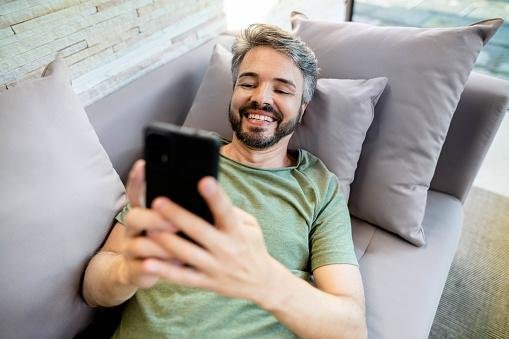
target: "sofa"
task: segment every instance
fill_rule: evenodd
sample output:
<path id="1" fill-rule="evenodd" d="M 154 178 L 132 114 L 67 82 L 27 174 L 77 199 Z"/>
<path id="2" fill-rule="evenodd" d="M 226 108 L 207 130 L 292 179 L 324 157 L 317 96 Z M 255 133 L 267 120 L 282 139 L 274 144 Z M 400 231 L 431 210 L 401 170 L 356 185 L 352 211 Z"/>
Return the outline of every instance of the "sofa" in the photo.
<path id="1" fill-rule="evenodd" d="M 370 338 L 427 338 L 435 315 L 460 236 L 463 223 L 463 204 L 490 145 L 505 114 L 509 100 L 509 82 L 468 70 L 465 87 L 460 89 L 459 103 L 450 103 L 454 109 L 445 131 L 446 135 L 439 153 L 425 197 L 424 214 L 421 225 L 426 239 L 422 244 L 412 243 L 403 235 L 379 226 L 369 218 L 360 219 L 357 206 L 352 206 L 352 230 L 355 249 L 363 279 L 366 297 L 368 330 Z M 154 120 L 180 125 L 185 122 L 206 71 L 215 45 L 219 43 L 227 46 L 231 44 L 231 36 L 225 34 L 196 48 L 85 108 L 90 123 L 120 179 L 125 183 L 131 164 L 142 155 L 142 139 L 143 127 Z M 40 263 L 45 265 L 45 278 L 48 284 L 69 280 L 63 288 L 70 290 L 72 297 L 63 298 L 58 290 L 49 294 L 43 289 L 30 290 L 22 303 L 33 305 L 27 308 L 17 307 L 20 296 L 11 296 L 16 291 L 23 291 L 22 279 L 27 279 L 24 271 L 18 268 L 27 261 L 16 264 L 6 259 L 24 255 L 30 261 L 29 248 L 20 253 L 19 248 L 28 237 L 51 238 L 44 246 L 70 241 L 65 237 L 28 232 L 17 238 L 24 227 L 10 227 L 9 231 L 2 230 L 2 267 L 7 267 L 7 273 L 0 278 L 2 309 L 0 315 L 0 330 L 3 338 L 39 338 L 96 337 L 109 334 L 118 319 L 118 311 L 89 309 L 80 298 L 79 285 L 86 262 L 100 246 L 107 235 L 111 222 L 96 231 L 92 238 L 79 234 L 80 239 L 92 243 L 75 266 L 66 265 L 67 253 L 60 255 L 58 262 Z M 125 202 L 118 179 L 113 178 L 115 190 L 107 202 L 112 206 L 107 218 L 112 217 Z M 44 297 L 71 311 L 57 316 L 50 311 L 54 305 L 35 301 Z M 74 203 L 71 198 L 61 207 L 74 213 L 76 219 L 88 219 L 70 206 Z M 357 172 L 352 184 L 350 201 L 360 194 Z M 381 132 L 372 127 L 367 133 L 372 138 L 376 138 Z M 387 88 L 376 107 L 387 104 Z M 18 239 L 16 248 L 3 246 L 12 243 L 13 239 Z M 49 271 L 58 269 L 66 272 L 52 275 Z M 7 154 L 2 151 L 0 159 L 4 161 Z"/>

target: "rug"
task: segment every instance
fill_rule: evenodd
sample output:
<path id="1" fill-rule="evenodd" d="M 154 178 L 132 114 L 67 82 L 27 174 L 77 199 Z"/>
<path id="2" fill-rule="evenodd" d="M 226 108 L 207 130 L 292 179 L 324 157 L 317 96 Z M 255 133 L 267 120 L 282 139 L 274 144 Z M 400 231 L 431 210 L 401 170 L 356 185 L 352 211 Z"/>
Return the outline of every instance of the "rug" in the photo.
<path id="1" fill-rule="evenodd" d="M 473 187 L 465 204 L 465 212 L 464 225 L 458 249 L 451 267 L 430 334 L 429 338 L 460 338 L 464 339 L 473 338 L 509 338 L 509 197 L 499 195 L 477 187 Z"/>

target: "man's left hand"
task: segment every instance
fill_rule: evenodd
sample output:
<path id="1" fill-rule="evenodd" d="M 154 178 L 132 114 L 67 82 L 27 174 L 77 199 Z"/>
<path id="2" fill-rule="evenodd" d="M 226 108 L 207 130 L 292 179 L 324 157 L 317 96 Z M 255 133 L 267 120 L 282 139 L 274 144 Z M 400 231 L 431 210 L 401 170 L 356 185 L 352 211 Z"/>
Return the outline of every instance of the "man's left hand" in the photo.
<path id="1" fill-rule="evenodd" d="M 197 243 L 197 245 L 173 233 L 160 231 L 148 235 L 181 262 L 187 265 L 164 262 L 154 263 L 153 270 L 169 281 L 185 286 L 209 289 L 225 296 L 247 299 L 256 302 L 264 298 L 261 294 L 268 290 L 267 285 L 274 280 L 274 273 L 285 271 L 280 263 L 270 256 L 265 246 L 263 235 L 257 220 L 251 215 L 233 205 L 226 194 L 214 178 L 206 177 L 199 182 L 198 189 L 210 208 L 215 222 L 214 226 L 166 198 L 157 198 L 152 206 L 157 211 L 170 223 L 183 232 Z"/>

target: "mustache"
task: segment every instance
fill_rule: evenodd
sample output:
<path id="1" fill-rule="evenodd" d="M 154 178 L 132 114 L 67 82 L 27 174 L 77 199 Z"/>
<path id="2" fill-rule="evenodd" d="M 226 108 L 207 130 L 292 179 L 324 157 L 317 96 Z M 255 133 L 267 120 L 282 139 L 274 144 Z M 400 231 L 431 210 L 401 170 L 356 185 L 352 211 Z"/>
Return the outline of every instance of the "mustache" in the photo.
<path id="1" fill-rule="evenodd" d="M 281 121 L 283 118 L 282 113 L 281 113 L 274 108 L 274 107 L 267 103 L 262 105 L 255 101 L 252 101 L 247 104 L 240 107 L 239 110 L 240 115 L 243 116 L 247 113 L 247 111 L 252 109 L 257 110 L 261 110 L 272 114 L 276 120 Z"/>

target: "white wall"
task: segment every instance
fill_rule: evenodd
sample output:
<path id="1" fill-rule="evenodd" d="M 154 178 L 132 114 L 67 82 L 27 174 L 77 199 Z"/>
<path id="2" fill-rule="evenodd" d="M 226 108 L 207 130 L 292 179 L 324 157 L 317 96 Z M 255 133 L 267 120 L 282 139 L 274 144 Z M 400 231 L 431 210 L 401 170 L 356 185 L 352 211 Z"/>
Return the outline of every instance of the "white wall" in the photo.
<path id="1" fill-rule="evenodd" d="M 268 23 L 276 25 L 288 30 L 291 29 L 289 20 L 291 11 L 295 10 L 306 14 L 310 19 L 332 21 L 344 21 L 345 15 L 345 0 L 320 0 L 316 1 L 308 0 L 257 0 L 253 1 L 231 0 L 224 0 L 224 8 L 226 16 L 228 30 L 235 31 L 252 23 Z"/>

